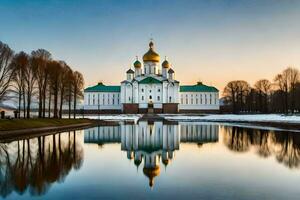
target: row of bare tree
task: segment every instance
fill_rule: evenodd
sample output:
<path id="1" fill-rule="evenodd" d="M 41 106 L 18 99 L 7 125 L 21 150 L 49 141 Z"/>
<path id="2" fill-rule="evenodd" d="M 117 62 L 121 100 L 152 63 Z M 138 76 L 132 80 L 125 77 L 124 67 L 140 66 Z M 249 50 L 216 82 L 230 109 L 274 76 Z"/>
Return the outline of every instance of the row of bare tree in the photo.
<path id="1" fill-rule="evenodd" d="M 53 60 L 50 52 L 43 49 L 39 49 L 28 54 L 22 51 L 15 54 L 8 45 L 0 42 L 0 103 L 8 98 L 17 97 L 19 118 L 23 111 L 23 118 L 30 118 L 30 114 L 32 110 L 33 101 L 37 102 L 38 106 L 38 117 L 42 118 L 51 117 L 51 113 L 54 118 L 61 118 L 63 113 L 63 105 L 67 105 L 69 118 L 71 118 L 71 113 L 73 108 L 74 118 L 76 117 L 76 107 L 78 99 L 82 97 L 82 93 L 84 85 L 83 75 L 78 71 L 74 71 L 63 61 Z M 8 95 L 11 93 L 16 95 Z"/>
<path id="2" fill-rule="evenodd" d="M 234 113 L 246 112 L 259 113 L 291 113 L 300 112 L 300 74 L 297 68 L 288 67 L 281 73 L 276 75 L 273 82 L 266 79 L 258 80 L 254 85 L 254 87 L 251 87 L 250 84 L 243 80 L 237 80 L 229 82 L 224 89 L 223 96 L 224 94 L 224 99 L 225 107 L 229 108 L 228 110 Z"/>

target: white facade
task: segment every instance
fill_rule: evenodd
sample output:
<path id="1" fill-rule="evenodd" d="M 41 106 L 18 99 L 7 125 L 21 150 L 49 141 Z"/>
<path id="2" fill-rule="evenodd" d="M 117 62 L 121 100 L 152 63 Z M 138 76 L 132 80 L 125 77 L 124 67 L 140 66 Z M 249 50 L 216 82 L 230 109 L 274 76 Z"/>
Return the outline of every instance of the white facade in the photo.
<path id="1" fill-rule="evenodd" d="M 85 92 L 84 95 L 84 109 L 91 110 L 119 110 L 121 109 L 120 96 L 120 92 L 100 92 L 94 91 L 96 92 Z"/>
<path id="2" fill-rule="evenodd" d="M 179 109 L 182 110 L 219 110 L 219 93 L 217 92 L 180 92 L 180 100 Z"/>
<path id="3" fill-rule="evenodd" d="M 179 81 L 175 80 L 175 73 L 171 66 L 167 60 L 160 64 L 160 57 L 154 50 L 152 41 L 149 45 L 149 50 L 143 57 L 143 64 L 137 59 L 133 65 L 134 70 L 130 69 L 126 72 L 125 80 L 121 82 L 121 86 L 106 86 L 101 83 L 95 86 L 87 88 L 84 95 L 84 110 L 116 110 L 124 113 L 127 104 L 137 106 L 137 109 L 142 110 L 146 110 L 153 107 L 156 111 L 163 112 L 163 108 L 169 104 L 171 104 L 176 111 L 206 111 L 210 110 L 215 111 L 219 111 L 219 94 L 216 88 L 199 83 L 193 86 L 179 86 Z"/>

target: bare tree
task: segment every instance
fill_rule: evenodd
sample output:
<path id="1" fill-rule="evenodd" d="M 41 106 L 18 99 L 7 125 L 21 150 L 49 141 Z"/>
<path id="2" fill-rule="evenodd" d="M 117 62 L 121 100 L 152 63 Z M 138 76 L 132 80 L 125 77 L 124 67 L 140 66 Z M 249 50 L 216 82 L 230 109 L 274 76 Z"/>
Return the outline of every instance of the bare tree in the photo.
<path id="1" fill-rule="evenodd" d="M 53 95 L 53 116 L 54 118 L 58 118 L 58 100 L 59 88 L 59 84 L 61 73 L 61 64 L 57 61 L 51 61 L 50 68 L 51 66 L 50 73 L 50 78 L 49 85 L 50 89 L 48 90 L 51 90 Z M 52 102 L 49 99 L 50 103 Z M 51 100 L 51 97 L 50 98 Z"/>
<path id="2" fill-rule="evenodd" d="M 82 92 L 84 85 L 84 81 L 83 77 L 81 73 L 77 71 L 75 71 L 73 75 L 73 97 L 74 105 L 73 103 L 74 109 L 74 120 L 76 117 L 76 110 L 77 100 L 78 98 L 82 98 L 83 95 Z"/>
<path id="3" fill-rule="evenodd" d="M 72 70 L 70 69 L 66 75 L 66 99 L 68 103 L 68 116 L 70 120 L 71 116 L 71 111 L 72 107 L 71 107 L 73 96 L 73 84 L 74 74 Z"/>
<path id="4" fill-rule="evenodd" d="M 13 58 L 13 52 L 9 47 L 9 46 L 1 42 L 0 43 L 0 102 L 1 102 L 7 98 L 7 94 L 6 96 L 9 87 L 10 87 L 12 76 L 13 78 L 13 67 L 10 65 Z"/>
<path id="5" fill-rule="evenodd" d="M 232 104 L 232 111 L 235 113 L 242 111 L 246 109 L 246 102 L 247 96 L 250 92 L 251 90 L 250 86 L 246 81 L 240 80 L 235 80 L 237 81 L 232 81 L 228 83 L 224 89 L 224 96 L 227 100 L 229 102 Z"/>
<path id="6" fill-rule="evenodd" d="M 59 117 L 62 118 L 63 106 L 64 100 L 66 95 L 68 83 L 68 75 L 71 71 L 70 67 L 63 61 L 60 61 L 61 67 L 60 77 L 59 84 L 60 98 L 60 102 Z"/>
<path id="7" fill-rule="evenodd" d="M 26 53 L 22 52 L 16 54 L 12 62 L 12 66 L 14 67 L 13 84 L 14 91 L 18 96 L 18 108 L 19 116 L 20 118 L 21 110 L 21 105 L 23 101 L 24 119 L 26 115 L 25 109 L 25 105 L 26 101 L 25 96 L 25 81 L 24 77 L 25 69 L 27 66 L 29 62 L 28 56 Z"/>
<path id="8" fill-rule="evenodd" d="M 27 101 L 26 116 L 28 118 L 30 118 L 31 106 L 33 93 L 34 91 L 34 86 L 36 81 L 36 77 L 35 75 L 36 69 L 35 65 L 32 64 L 32 61 L 29 55 L 28 57 L 28 63 L 24 68 L 24 75 L 25 85 Z"/>
<path id="9" fill-rule="evenodd" d="M 271 86 L 271 82 L 269 80 L 265 79 L 261 79 L 256 82 L 254 86 L 257 92 L 258 92 L 258 96 L 259 100 L 258 99 L 259 104 L 259 108 L 260 112 L 268 112 L 268 95 L 270 94 Z"/>
<path id="10" fill-rule="evenodd" d="M 51 54 L 47 50 L 41 49 L 37 49 L 39 50 L 33 51 L 31 53 L 33 64 L 37 66 L 35 66 L 36 70 L 35 74 L 37 83 L 38 91 L 38 100 L 39 98 L 38 105 L 38 116 L 41 117 L 45 117 L 45 108 L 46 94 L 47 82 L 49 75 L 47 65 L 48 63 L 51 59 Z"/>
<path id="11" fill-rule="evenodd" d="M 288 87 L 288 90 L 290 94 L 290 109 L 293 114 L 295 110 L 296 96 L 296 86 L 299 81 L 299 71 L 295 68 L 289 67 L 283 71 L 283 75 L 286 76 L 287 83 Z"/>

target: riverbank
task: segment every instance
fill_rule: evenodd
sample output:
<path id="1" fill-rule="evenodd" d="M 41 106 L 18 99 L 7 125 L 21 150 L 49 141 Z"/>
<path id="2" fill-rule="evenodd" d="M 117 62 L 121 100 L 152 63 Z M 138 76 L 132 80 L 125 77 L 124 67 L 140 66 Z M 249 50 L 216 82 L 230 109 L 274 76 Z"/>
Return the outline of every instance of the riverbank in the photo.
<path id="1" fill-rule="evenodd" d="M 55 134 L 55 133 L 73 131 L 95 126 L 108 126 L 117 125 L 118 123 L 114 121 L 109 121 L 90 119 L 13 119 L 9 120 L 0 120 L 0 141 L 9 141 L 19 139 L 30 138 L 36 136 Z"/>
<path id="2" fill-rule="evenodd" d="M 77 124 L 88 123 L 92 123 L 92 120 L 88 119 L 39 119 L 33 118 L 35 119 L 8 119 L 0 120 L 0 131 L 11 131 L 28 129 L 39 128 L 57 127 L 68 126 Z"/>
<path id="3" fill-rule="evenodd" d="M 89 119 L 12 119 L 8 120 L 7 119 L 3 120 L 0 120 L 0 139 L 12 138 L 25 137 L 29 137 L 33 136 L 37 134 L 50 134 L 56 132 L 75 130 L 94 125 L 96 121 Z"/>

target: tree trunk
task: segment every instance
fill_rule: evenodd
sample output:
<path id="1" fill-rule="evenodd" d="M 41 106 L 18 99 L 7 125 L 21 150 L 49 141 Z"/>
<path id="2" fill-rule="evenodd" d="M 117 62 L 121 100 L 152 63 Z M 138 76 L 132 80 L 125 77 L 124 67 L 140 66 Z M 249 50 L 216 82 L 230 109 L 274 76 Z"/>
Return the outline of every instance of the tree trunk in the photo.
<path id="1" fill-rule="evenodd" d="M 31 96 L 30 92 L 27 92 L 27 118 L 30 118 L 30 108 L 31 100 Z"/>
<path id="2" fill-rule="evenodd" d="M 41 88 L 39 88 L 39 102 L 38 113 L 38 117 L 41 118 L 42 116 L 42 95 Z"/>
<path id="3" fill-rule="evenodd" d="M 69 120 L 71 117 L 71 95 L 72 95 L 70 91 L 71 91 L 70 89 L 68 99 L 69 108 L 68 112 L 69 116 Z"/>
<path id="4" fill-rule="evenodd" d="M 31 98 L 29 94 L 27 94 L 27 118 L 30 118 L 30 108 Z"/>
<path id="5" fill-rule="evenodd" d="M 63 101 L 64 91 L 63 93 L 64 88 L 61 88 L 60 99 L 60 105 L 59 114 L 59 118 L 62 118 L 62 111 L 63 105 Z"/>
<path id="6" fill-rule="evenodd" d="M 42 96 L 43 100 L 43 104 L 42 102 L 43 106 L 43 112 L 42 110 L 43 114 L 42 112 L 42 117 L 45 118 L 46 113 L 45 115 L 46 109 L 46 88 L 44 88 L 43 91 L 43 98 Z"/>
<path id="7" fill-rule="evenodd" d="M 26 97 L 25 93 L 25 89 L 23 89 L 23 117 L 26 118 L 26 100 L 25 102 Z"/>
<path id="8" fill-rule="evenodd" d="M 73 109 L 74 116 L 74 120 L 76 117 L 76 103 L 77 97 L 76 99 L 77 94 L 77 90 L 75 88 L 74 90 L 74 106 L 73 104 L 74 110 Z"/>
<path id="9" fill-rule="evenodd" d="M 49 96 L 48 109 L 48 118 L 50 118 L 51 114 L 50 116 L 51 108 L 51 90 L 49 90 Z"/>
<path id="10" fill-rule="evenodd" d="M 19 98 L 18 102 L 19 100 L 18 104 L 19 102 L 18 111 L 18 118 L 20 118 L 21 112 L 21 101 L 22 95 L 20 91 L 19 92 Z"/>
<path id="11" fill-rule="evenodd" d="M 56 91 L 54 93 L 54 118 L 58 118 L 57 110 L 58 98 L 58 93 L 56 88 Z"/>

